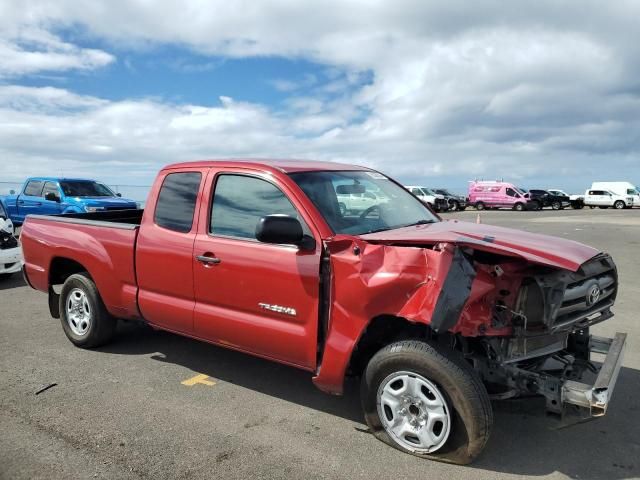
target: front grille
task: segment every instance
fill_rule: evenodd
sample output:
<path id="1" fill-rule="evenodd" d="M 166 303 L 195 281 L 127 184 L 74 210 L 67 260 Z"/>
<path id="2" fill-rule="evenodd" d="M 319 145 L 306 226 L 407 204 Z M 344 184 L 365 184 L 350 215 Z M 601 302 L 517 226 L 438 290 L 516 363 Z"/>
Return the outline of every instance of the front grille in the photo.
<path id="1" fill-rule="evenodd" d="M 15 262 L 11 263 L 5 263 L 4 266 L 5 269 L 8 269 L 12 267 L 17 263 Z"/>
<path id="2" fill-rule="evenodd" d="M 562 301 L 555 314 L 554 328 L 558 329 L 566 326 L 586 322 L 592 324 L 605 319 L 611 316 L 610 308 L 613 304 L 617 293 L 617 271 L 614 263 L 609 255 L 600 255 L 582 265 L 578 272 L 571 275 L 571 282 L 566 285 Z"/>
<path id="3" fill-rule="evenodd" d="M 560 271 L 528 277 L 523 282 L 518 297 L 516 311 L 520 312 L 526 331 L 533 332 L 571 330 L 588 326 L 613 316 L 610 309 L 614 302 L 617 292 L 617 271 L 614 263 L 610 256 L 601 254 L 582 265 L 577 272 Z"/>

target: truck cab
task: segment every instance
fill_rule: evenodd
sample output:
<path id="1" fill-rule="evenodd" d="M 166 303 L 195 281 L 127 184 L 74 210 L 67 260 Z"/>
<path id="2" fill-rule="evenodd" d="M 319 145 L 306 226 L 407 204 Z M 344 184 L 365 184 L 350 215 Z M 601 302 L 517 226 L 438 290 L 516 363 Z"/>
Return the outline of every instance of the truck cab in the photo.
<path id="1" fill-rule="evenodd" d="M 134 209 L 138 207 L 135 201 L 122 198 L 105 185 L 94 180 L 86 179 L 47 177 L 31 177 L 25 182 L 19 194 L 11 194 L 0 199 L 14 224 L 21 225 L 28 214 L 40 214 L 49 215 L 127 209 Z"/>

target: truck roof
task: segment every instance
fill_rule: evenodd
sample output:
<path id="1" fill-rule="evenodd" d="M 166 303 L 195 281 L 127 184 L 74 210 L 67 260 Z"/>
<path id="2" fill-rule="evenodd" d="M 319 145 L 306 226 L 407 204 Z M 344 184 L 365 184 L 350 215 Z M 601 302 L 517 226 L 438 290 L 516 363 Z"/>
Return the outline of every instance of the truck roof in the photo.
<path id="1" fill-rule="evenodd" d="M 167 165 L 163 170 L 191 167 L 236 167 L 240 165 L 244 167 L 270 171 L 279 171 L 285 173 L 318 171 L 370 170 L 369 168 L 353 165 L 333 162 L 298 159 L 285 159 L 237 158 L 229 159 L 203 160 L 188 162 L 184 162 Z"/>
<path id="2" fill-rule="evenodd" d="M 84 178 L 80 178 L 58 177 L 54 177 L 38 176 L 34 176 L 33 177 L 29 177 L 28 176 L 27 181 L 33 180 L 46 181 L 94 181 L 96 180 Z"/>

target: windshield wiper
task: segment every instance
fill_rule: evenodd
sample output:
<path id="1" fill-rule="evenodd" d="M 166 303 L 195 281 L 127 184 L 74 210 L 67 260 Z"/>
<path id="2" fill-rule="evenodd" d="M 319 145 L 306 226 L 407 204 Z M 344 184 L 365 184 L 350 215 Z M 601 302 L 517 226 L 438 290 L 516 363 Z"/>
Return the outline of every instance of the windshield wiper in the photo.
<path id="1" fill-rule="evenodd" d="M 403 228 L 420 225 L 422 225 L 436 223 L 432 220 L 424 220 L 424 219 L 416 222 L 405 225 L 400 226 L 394 228 Z"/>
<path id="2" fill-rule="evenodd" d="M 386 227 L 365 232 L 364 234 L 379 233 L 379 232 L 391 230 L 403 228 L 420 225 L 435 223 L 433 220 L 424 220 L 424 219 L 413 223 L 394 227 Z"/>

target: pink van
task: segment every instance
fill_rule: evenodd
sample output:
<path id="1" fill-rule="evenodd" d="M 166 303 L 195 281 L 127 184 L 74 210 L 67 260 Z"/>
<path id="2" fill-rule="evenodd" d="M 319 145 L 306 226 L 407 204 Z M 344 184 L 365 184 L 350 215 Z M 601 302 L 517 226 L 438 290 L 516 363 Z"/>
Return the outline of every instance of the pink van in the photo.
<path id="1" fill-rule="evenodd" d="M 536 208 L 537 204 L 529 200 L 529 195 L 511 183 L 500 181 L 470 181 L 468 189 L 469 204 L 474 206 L 478 210 L 483 210 L 486 208 L 508 208 L 519 211 L 526 210 L 532 210 Z"/>

